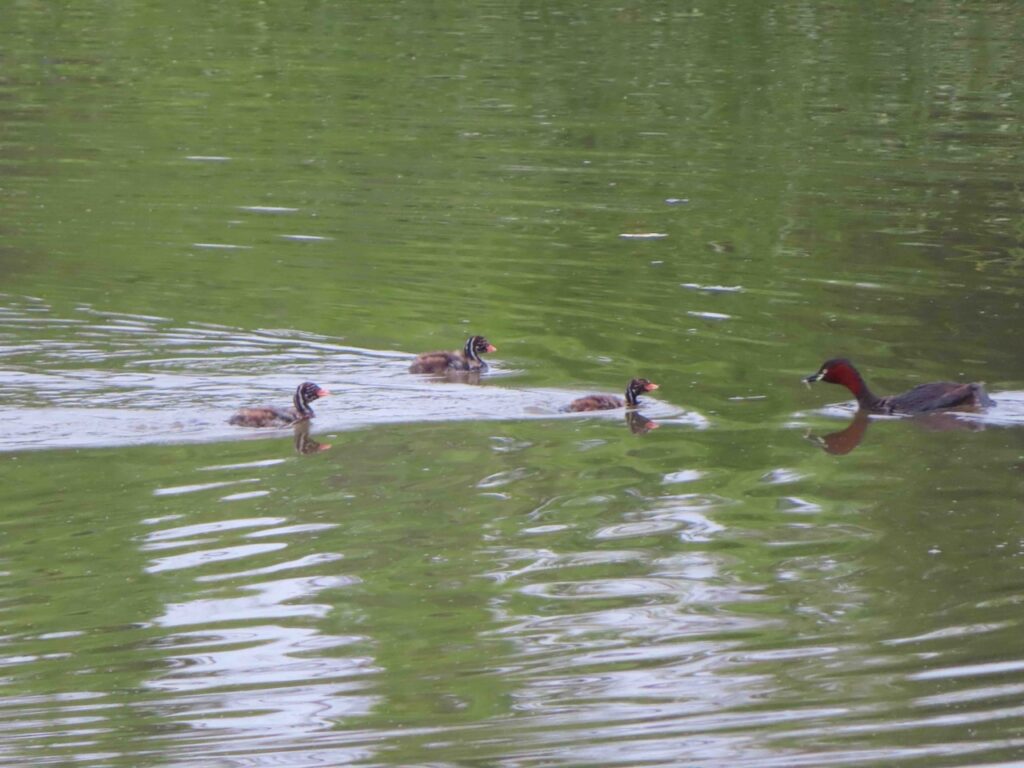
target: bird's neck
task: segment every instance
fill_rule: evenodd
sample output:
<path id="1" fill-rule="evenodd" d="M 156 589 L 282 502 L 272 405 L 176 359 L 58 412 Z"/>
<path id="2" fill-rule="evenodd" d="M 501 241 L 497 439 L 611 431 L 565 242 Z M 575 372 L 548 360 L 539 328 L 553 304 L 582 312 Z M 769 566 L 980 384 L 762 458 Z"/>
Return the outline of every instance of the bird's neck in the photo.
<path id="1" fill-rule="evenodd" d="M 849 370 L 840 383 L 847 387 L 857 400 L 860 407 L 864 409 L 872 409 L 877 407 L 881 401 L 869 388 L 866 383 L 858 372 L 854 370 Z"/>
<path id="2" fill-rule="evenodd" d="M 638 393 L 634 389 L 632 385 L 627 386 L 625 393 L 625 400 L 628 405 L 632 406 L 636 406 L 638 403 Z"/>
<path id="3" fill-rule="evenodd" d="M 313 417 L 313 410 L 309 405 L 304 396 L 301 387 L 296 390 L 293 400 L 294 407 L 298 414 L 305 417 Z"/>

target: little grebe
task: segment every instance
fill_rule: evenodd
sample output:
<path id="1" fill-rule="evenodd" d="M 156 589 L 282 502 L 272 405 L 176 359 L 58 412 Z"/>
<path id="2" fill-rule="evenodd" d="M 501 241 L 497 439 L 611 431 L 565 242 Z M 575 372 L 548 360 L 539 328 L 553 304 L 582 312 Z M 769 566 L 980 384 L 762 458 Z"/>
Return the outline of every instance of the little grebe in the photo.
<path id="1" fill-rule="evenodd" d="M 314 411 L 308 404 L 331 393 L 312 382 L 305 382 L 297 387 L 294 395 L 292 408 L 260 407 L 242 408 L 229 419 L 229 424 L 250 427 L 279 427 L 288 426 L 314 417 Z"/>
<path id="2" fill-rule="evenodd" d="M 841 384 L 849 389 L 856 398 L 860 408 L 870 412 L 886 414 L 901 413 L 908 414 L 962 407 L 986 407 L 994 405 L 981 383 L 933 382 L 919 385 L 902 394 L 883 397 L 878 397 L 872 393 L 855 367 L 847 359 L 832 359 L 825 362 L 815 374 L 805 377 L 804 381 L 809 384 L 818 381 Z"/>
<path id="3" fill-rule="evenodd" d="M 578 412 L 615 409 L 627 406 L 634 407 L 638 404 L 637 398 L 641 393 L 658 389 L 658 385 L 643 378 L 633 378 L 625 390 L 625 400 L 611 395 L 591 395 L 572 401 L 566 410 L 573 412 Z"/>
<path id="4" fill-rule="evenodd" d="M 482 360 L 480 354 L 497 352 L 496 347 L 489 343 L 487 339 L 482 336 L 471 336 L 467 341 L 463 350 L 430 352 L 419 355 L 411 365 L 409 369 L 410 373 L 442 373 L 446 371 L 473 371 L 482 372 L 488 369 L 487 363 Z"/>

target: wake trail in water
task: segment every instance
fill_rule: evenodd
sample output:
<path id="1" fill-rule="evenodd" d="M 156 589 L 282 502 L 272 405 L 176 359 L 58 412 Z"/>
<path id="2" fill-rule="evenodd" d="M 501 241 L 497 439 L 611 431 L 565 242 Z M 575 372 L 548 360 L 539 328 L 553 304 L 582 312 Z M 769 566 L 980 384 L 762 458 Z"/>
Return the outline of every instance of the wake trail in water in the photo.
<path id="1" fill-rule="evenodd" d="M 252 405 L 288 406 L 296 384 L 309 379 L 331 390 L 335 395 L 316 404 L 315 433 L 400 423 L 468 420 L 577 419 L 581 415 L 560 413 L 560 408 L 585 392 L 551 389 L 511 388 L 498 383 L 515 372 L 495 369 L 481 380 L 432 378 L 407 373 L 412 354 L 352 347 L 325 336 L 283 329 L 244 330 L 209 324 L 177 325 L 165 318 L 111 313 L 80 306 L 78 318 L 56 318 L 42 301 L 9 298 L 0 309 L 0 451 L 48 448 L 91 447 L 177 442 L 205 442 L 252 437 L 280 437 L 282 430 L 254 430 L 228 426 L 227 419 L 238 407 Z M 649 399 L 643 414 L 660 421 L 700 428 L 707 426 L 706 418 L 659 401 Z M 622 410 L 598 416 L 622 420 Z"/>

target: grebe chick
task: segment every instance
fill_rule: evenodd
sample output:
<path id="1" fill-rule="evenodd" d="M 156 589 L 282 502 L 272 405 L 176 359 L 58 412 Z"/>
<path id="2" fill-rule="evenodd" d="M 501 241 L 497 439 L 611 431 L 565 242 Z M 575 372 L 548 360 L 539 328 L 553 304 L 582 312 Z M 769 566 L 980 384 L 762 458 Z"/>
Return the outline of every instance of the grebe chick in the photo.
<path id="1" fill-rule="evenodd" d="M 479 355 L 486 353 L 492 353 L 498 350 L 485 337 L 476 335 L 469 338 L 466 342 L 463 350 L 430 352 L 419 355 L 410 366 L 409 373 L 442 373 L 446 371 L 475 371 L 482 372 L 487 371 L 488 365 Z"/>
<path id="2" fill-rule="evenodd" d="M 297 387 L 293 399 L 293 407 L 289 408 L 265 407 L 254 407 L 242 408 L 229 419 L 229 424 L 250 427 L 283 427 L 314 418 L 315 413 L 308 403 L 331 394 L 326 390 L 321 388 L 313 382 L 304 382 Z"/>
<path id="3" fill-rule="evenodd" d="M 638 403 L 638 397 L 641 393 L 659 389 L 658 385 L 644 378 L 633 378 L 625 390 L 625 400 L 611 395 L 596 394 L 577 399 L 570 403 L 567 410 L 573 412 L 579 412 L 601 410 L 607 410 L 625 407 L 636 407 Z"/>

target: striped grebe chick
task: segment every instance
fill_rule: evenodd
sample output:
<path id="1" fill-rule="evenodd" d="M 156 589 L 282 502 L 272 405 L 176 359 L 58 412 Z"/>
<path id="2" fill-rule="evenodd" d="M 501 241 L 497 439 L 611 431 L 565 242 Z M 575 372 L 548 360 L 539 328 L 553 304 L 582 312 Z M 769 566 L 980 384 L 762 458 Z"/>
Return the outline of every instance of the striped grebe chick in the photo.
<path id="1" fill-rule="evenodd" d="M 638 397 L 641 393 L 656 390 L 660 386 L 644 378 L 633 378 L 625 390 L 625 400 L 615 396 L 595 394 L 574 400 L 569 405 L 567 410 L 573 412 L 579 412 L 601 410 L 607 410 L 625 407 L 636 407 L 638 403 Z"/>
<path id="2" fill-rule="evenodd" d="M 315 413 L 308 403 L 331 394 L 328 390 L 321 388 L 313 382 L 304 382 L 297 387 L 293 399 L 293 407 L 289 408 L 265 407 L 256 407 L 242 408 L 229 419 L 229 424 L 250 427 L 283 427 L 314 418 Z"/>
<path id="3" fill-rule="evenodd" d="M 419 355 L 410 366 L 409 373 L 442 373 L 446 371 L 471 371 L 484 372 L 488 370 L 488 365 L 479 355 L 494 352 L 498 349 L 482 336 L 476 335 L 470 337 L 462 350 L 429 352 Z"/>

